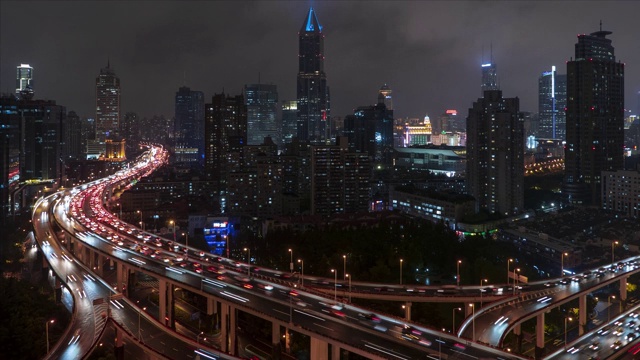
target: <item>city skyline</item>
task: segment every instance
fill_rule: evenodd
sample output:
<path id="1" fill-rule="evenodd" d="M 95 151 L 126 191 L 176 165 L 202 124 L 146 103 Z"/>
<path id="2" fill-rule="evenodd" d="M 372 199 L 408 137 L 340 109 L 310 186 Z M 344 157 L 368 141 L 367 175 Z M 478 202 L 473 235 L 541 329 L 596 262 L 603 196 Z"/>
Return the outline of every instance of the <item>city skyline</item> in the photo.
<path id="1" fill-rule="evenodd" d="M 173 97 L 177 88 L 184 85 L 203 92 L 207 98 L 220 91 L 239 93 L 245 84 L 254 83 L 261 77 L 263 83 L 278 85 L 281 100 L 295 99 L 299 23 L 312 5 L 317 13 L 325 35 L 325 70 L 332 94 L 331 115 L 344 116 L 363 104 L 375 104 L 377 91 L 385 82 L 393 90 L 396 117 L 434 117 L 451 107 L 465 113 L 477 96 L 481 80 L 481 64 L 492 58 L 498 65 L 498 79 L 505 96 L 520 98 L 522 111 L 537 111 L 537 78 L 554 64 L 564 74 L 577 34 L 597 32 L 600 19 L 616 44 L 618 58 L 627 64 L 626 109 L 636 109 L 640 82 L 640 50 L 636 44 L 633 29 L 633 18 L 640 8 L 640 4 L 632 2 L 609 2 L 604 9 L 596 2 L 563 2 L 554 4 L 531 2 L 484 2 L 426 3 L 296 2 L 241 3 L 229 2 L 172 2 L 151 6 L 146 3 L 101 3 L 79 4 L 70 2 L 38 3 L 9 2 L 1 4 L 2 52 L 1 75 L 2 93 L 14 93 L 15 68 L 22 63 L 33 65 L 36 97 L 56 100 L 83 117 L 92 117 L 95 97 L 91 87 L 96 74 L 108 59 L 122 81 L 122 112 L 134 111 L 143 116 L 173 115 Z M 95 13 L 117 19 L 118 27 L 101 30 L 93 26 Z M 28 8 L 34 21 L 30 27 L 20 27 L 13 15 Z M 21 28 L 21 37 L 13 36 L 11 29 Z M 491 14 L 504 20 L 495 23 Z M 563 15 L 570 12 L 576 15 L 567 19 Z M 218 17 L 214 14 L 236 14 Z"/>

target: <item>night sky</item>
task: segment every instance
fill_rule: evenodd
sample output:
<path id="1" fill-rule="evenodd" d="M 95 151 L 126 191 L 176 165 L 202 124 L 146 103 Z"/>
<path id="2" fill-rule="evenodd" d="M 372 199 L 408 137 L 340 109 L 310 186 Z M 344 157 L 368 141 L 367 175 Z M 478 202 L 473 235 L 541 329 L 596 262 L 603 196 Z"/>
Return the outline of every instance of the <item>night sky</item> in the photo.
<path id="1" fill-rule="evenodd" d="M 555 64 L 560 74 L 566 73 L 565 61 L 573 56 L 577 34 L 597 31 L 601 19 L 605 30 L 611 31 L 616 58 L 625 63 L 625 87 L 626 109 L 637 110 L 640 87 L 640 1 L 530 1 L 467 2 L 461 1 L 329 1 L 262 1 L 256 2 L 228 1 L 161 2 L 99 1 L 1 1 L 0 6 L 0 91 L 14 93 L 16 66 L 23 62 L 33 66 L 36 98 L 53 99 L 84 117 L 95 117 L 95 79 L 108 57 L 122 84 L 122 112 L 135 111 L 141 116 L 173 116 L 175 91 L 184 84 L 195 90 L 204 91 L 207 103 L 215 92 L 240 93 L 244 84 L 261 81 L 278 85 L 279 100 L 295 99 L 298 42 L 297 37 L 310 5 L 314 6 L 325 35 L 325 70 L 331 90 L 332 116 L 343 116 L 351 113 L 354 107 L 375 103 L 379 87 L 386 82 L 392 90 L 396 117 L 436 117 L 447 109 L 456 109 L 466 116 L 467 110 L 480 95 L 480 63 L 489 61 L 491 43 L 501 87 L 506 97 L 519 96 L 522 110 L 537 112 L 537 78 Z"/>

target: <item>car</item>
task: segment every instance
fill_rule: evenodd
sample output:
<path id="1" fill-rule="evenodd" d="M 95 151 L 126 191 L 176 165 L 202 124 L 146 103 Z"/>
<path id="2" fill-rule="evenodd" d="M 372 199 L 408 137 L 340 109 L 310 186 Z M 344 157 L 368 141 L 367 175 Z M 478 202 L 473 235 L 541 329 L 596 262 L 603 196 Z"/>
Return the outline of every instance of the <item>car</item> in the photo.
<path id="1" fill-rule="evenodd" d="M 599 350 L 600 346 L 600 342 L 598 341 L 594 341 L 594 342 L 590 344 L 588 348 L 594 351 L 595 351 Z"/>
<path id="2" fill-rule="evenodd" d="M 369 321 L 375 323 L 380 323 L 381 321 L 380 317 L 372 313 L 368 313 L 364 314 L 363 313 L 359 313 L 359 317 L 363 319 L 364 320 Z"/>
<path id="3" fill-rule="evenodd" d="M 631 341 L 632 341 L 638 337 L 636 333 L 629 333 L 625 338 L 626 340 Z"/>
<path id="4" fill-rule="evenodd" d="M 560 284 L 566 285 L 567 284 L 570 282 L 570 278 L 564 278 L 560 280 Z"/>
<path id="5" fill-rule="evenodd" d="M 622 343 L 620 340 L 616 340 L 610 347 L 614 349 L 614 350 L 618 350 L 621 347 Z"/>
<path id="6" fill-rule="evenodd" d="M 262 289 L 267 291 L 271 291 L 273 290 L 273 286 L 269 284 L 258 283 L 258 287 Z"/>
<path id="7" fill-rule="evenodd" d="M 611 326 L 606 326 L 597 331 L 598 336 L 599 335 L 603 335 L 603 336 L 608 334 L 611 330 Z"/>
<path id="8" fill-rule="evenodd" d="M 244 282 L 243 287 L 247 289 L 252 289 L 253 287 L 253 285 L 249 283 L 245 283 Z"/>
<path id="9" fill-rule="evenodd" d="M 411 326 L 405 324 L 402 330 L 402 333 L 405 334 L 412 334 L 418 336 L 422 336 L 422 331 L 419 330 Z"/>

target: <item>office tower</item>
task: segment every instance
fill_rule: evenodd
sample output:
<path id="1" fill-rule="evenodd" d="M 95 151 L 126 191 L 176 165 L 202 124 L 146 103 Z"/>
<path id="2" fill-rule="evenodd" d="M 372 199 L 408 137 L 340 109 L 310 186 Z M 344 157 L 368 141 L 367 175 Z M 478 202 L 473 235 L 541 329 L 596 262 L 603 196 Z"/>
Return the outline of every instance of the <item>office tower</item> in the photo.
<path id="1" fill-rule="evenodd" d="M 205 172 L 207 180 L 211 181 L 214 190 L 219 195 L 220 203 L 220 211 L 224 212 L 226 206 L 225 201 L 227 166 L 227 157 L 230 152 L 239 152 L 246 143 L 247 113 L 243 95 L 231 96 L 222 93 L 213 95 L 211 104 L 205 104 Z"/>
<path id="2" fill-rule="evenodd" d="M 519 109 L 519 98 L 503 98 L 501 90 L 491 90 L 484 93 L 484 97 L 477 100 L 469 110 L 467 121 L 467 182 L 468 192 L 475 197 L 479 208 L 504 215 L 515 214 L 523 211 L 524 195 L 524 159 L 523 155 L 524 149 L 523 126 Z"/>
<path id="3" fill-rule="evenodd" d="M 326 216 L 342 213 L 364 211 L 368 210 L 371 188 L 370 182 L 371 174 L 371 163 L 369 157 L 366 153 L 349 152 L 347 139 L 339 136 L 337 145 L 320 145 L 311 147 L 311 214 Z"/>
<path id="4" fill-rule="evenodd" d="M 130 112 L 126 112 L 123 118 L 120 129 L 120 137 L 127 140 L 127 145 L 129 148 L 138 146 L 138 142 L 140 141 L 140 126 L 141 128 L 140 120 L 137 113 L 129 111 Z"/>
<path id="5" fill-rule="evenodd" d="M 108 62 L 106 67 L 101 69 L 99 75 L 96 79 L 96 136 L 101 140 L 116 133 L 120 130 L 120 79 L 118 78 Z"/>
<path id="6" fill-rule="evenodd" d="M 481 91 L 484 96 L 484 91 L 491 90 L 499 90 L 497 75 L 497 69 L 495 63 L 486 63 L 481 65 L 482 72 L 482 76 Z"/>
<path id="7" fill-rule="evenodd" d="M 378 103 L 384 103 L 387 109 L 392 111 L 393 109 L 392 90 L 387 86 L 389 85 L 385 84 L 380 88 L 378 95 Z"/>
<path id="8" fill-rule="evenodd" d="M 176 147 L 184 148 L 197 149 L 197 154 L 204 154 L 204 92 L 191 90 L 189 87 L 184 86 L 179 88 L 175 95 L 175 112 L 174 135 Z"/>
<path id="9" fill-rule="evenodd" d="M 17 66 L 16 89 L 16 95 L 23 98 L 27 99 L 31 99 L 34 93 L 33 90 L 33 68 L 28 64 L 22 64 L 19 66 Z"/>
<path id="10" fill-rule="evenodd" d="M 297 124 L 298 126 L 297 118 L 298 114 L 297 105 L 297 101 L 293 100 L 284 100 L 281 105 L 281 114 L 282 122 L 281 120 L 282 130 L 282 146 L 284 149 L 284 144 L 288 144 L 291 143 L 294 137 L 297 137 Z"/>
<path id="11" fill-rule="evenodd" d="M 310 8 L 307 16 L 299 32 L 299 67 L 297 79 L 298 139 L 316 144 L 323 144 L 328 137 L 326 122 L 330 117 L 330 110 L 329 91 L 324 70 L 324 35 L 313 8 Z"/>
<path id="12" fill-rule="evenodd" d="M 8 95 L 4 95 L 0 97 L 0 224 L 5 224 L 7 217 L 11 212 L 10 200 L 9 197 L 12 191 L 19 187 L 19 182 L 24 180 L 20 178 L 20 166 L 22 139 L 21 138 L 21 117 L 18 111 L 18 101 L 14 96 Z"/>
<path id="13" fill-rule="evenodd" d="M 67 113 L 67 120 L 64 127 L 65 133 L 65 148 L 63 151 L 63 155 L 65 159 L 72 159 L 77 160 L 81 158 L 83 153 L 82 140 L 82 125 L 80 117 L 76 113 L 74 110 Z"/>
<path id="14" fill-rule="evenodd" d="M 383 166 L 391 166 L 393 159 L 393 146 L 394 142 L 393 127 L 393 111 L 386 108 L 385 103 L 379 103 L 373 106 L 361 106 L 354 110 L 354 115 L 345 116 L 343 133 L 348 138 L 349 148 L 358 152 L 368 154 L 371 158 L 376 168 Z"/>
<path id="15" fill-rule="evenodd" d="M 247 110 L 247 145 L 258 145 L 263 144 L 266 137 L 270 137 L 274 143 L 281 144 L 281 137 L 279 127 L 277 123 L 277 109 L 278 99 L 277 86 L 269 84 L 247 84 L 244 88 L 243 93 Z"/>
<path id="16" fill-rule="evenodd" d="M 605 38 L 612 32 L 600 30 L 589 35 L 578 35 L 578 41 L 575 45 L 575 60 L 567 61 L 567 101 L 566 124 L 565 172 L 563 191 L 572 203 L 599 205 L 600 199 L 601 171 L 614 171 L 623 169 L 624 77 L 624 64 L 616 61 L 611 39 Z"/>
<path id="17" fill-rule="evenodd" d="M 566 88 L 567 84 L 567 79 L 566 75 L 560 75 L 556 74 L 556 67 L 553 65 L 551 71 L 543 72 L 538 81 L 539 89 L 538 99 L 539 103 L 538 113 L 539 118 L 538 131 L 538 137 L 564 140 L 566 136 L 565 132 L 566 128 L 566 123 L 565 110 L 567 98 Z"/>

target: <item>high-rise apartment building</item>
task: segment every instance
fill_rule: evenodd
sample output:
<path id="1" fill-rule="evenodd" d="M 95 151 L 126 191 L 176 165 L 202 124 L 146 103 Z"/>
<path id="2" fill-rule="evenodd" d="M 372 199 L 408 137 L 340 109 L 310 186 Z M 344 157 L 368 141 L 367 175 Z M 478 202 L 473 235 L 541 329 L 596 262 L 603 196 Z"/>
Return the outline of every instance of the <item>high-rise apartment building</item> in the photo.
<path id="1" fill-rule="evenodd" d="M 223 93 L 213 95 L 211 104 L 205 104 L 205 172 L 207 179 L 212 182 L 212 187 L 219 195 L 221 213 L 226 208 L 225 197 L 226 188 L 227 160 L 228 153 L 241 151 L 246 142 L 247 115 L 245 102 L 242 95 L 230 96 Z"/>
<path id="2" fill-rule="evenodd" d="M 108 62 L 106 67 L 101 69 L 99 75 L 96 79 L 96 136 L 101 140 L 107 137 L 118 133 L 120 129 L 120 79 L 118 78 Z"/>
<path id="3" fill-rule="evenodd" d="M 379 103 L 373 106 L 362 106 L 355 109 L 353 115 L 345 116 L 343 133 L 348 139 L 350 149 L 363 153 L 368 154 L 376 167 L 381 166 L 392 166 L 394 138 L 393 131 L 393 111 L 386 108 L 385 103 Z"/>
<path id="4" fill-rule="evenodd" d="M 297 101 L 293 100 L 287 100 L 282 102 L 281 107 L 281 112 L 282 140 L 281 147 L 284 148 L 284 144 L 288 144 L 292 142 L 294 137 L 298 137 L 297 127 L 298 123 L 297 119 L 298 115 L 297 105 Z"/>
<path id="5" fill-rule="evenodd" d="M 497 67 L 495 63 L 486 63 L 481 65 L 482 72 L 481 89 L 483 96 L 485 91 L 490 90 L 499 90 L 499 87 L 497 73 Z"/>
<path id="6" fill-rule="evenodd" d="M 28 64 L 22 64 L 19 66 L 17 66 L 16 89 L 16 95 L 21 97 L 25 97 L 29 99 L 33 97 L 33 68 Z"/>
<path id="7" fill-rule="evenodd" d="M 204 105 L 204 92 L 191 90 L 189 87 L 184 86 L 179 88 L 175 95 L 175 114 L 174 131 L 176 148 L 187 149 L 198 149 L 195 152 L 197 158 L 201 158 L 204 153 L 204 120 L 205 116 Z"/>
<path id="8" fill-rule="evenodd" d="M 63 158 L 76 160 L 81 159 L 83 153 L 82 140 L 82 126 L 81 119 L 74 110 L 67 113 L 67 120 L 64 126 L 64 138 Z"/>
<path id="9" fill-rule="evenodd" d="M 326 123 L 330 116 L 330 96 L 324 69 L 324 35 L 313 8 L 310 8 L 306 18 L 299 32 L 299 51 L 298 58 L 299 68 L 297 76 L 298 139 L 316 144 L 324 144 L 328 136 Z"/>
<path id="10" fill-rule="evenodd" d="M 281 144 L 281 132 L 279 124 L 277 122 L 277 111 L 278 99 L 277 86 L 270 84 L 247 84 L 244 88 L 243 93 L 247 110 L 247 145 L 262 145 L 266 137 L 270 137 L 274 143 Z"/>
<path id="11" fill-rule="evenodd" d="M 520 115 L 518 98 L 503 98 L 500 90 L 484 91 L 484 97 L 477 100 L 469 110 L 467 121 L 467 186 L 469 194 L 475 197 L 479 208 L 505 215 L 514 214 L 523 211 L 524 201 L 524 150 L 523 123 Z"/>
<path id="12" fill-rule="evenodd" d="M 380 89 L 378 93 L 378 103 L 384 103 L 387 109 L 392 111 L 393 110 L 393 106 L 392 91 L 388 86 L 387 84 L 384 84 Z"/>
<path id="13" fill-rule="evenodd" d="M 564 140 L 566 137 L 566 119 L 565 112 L 567 97 L 567 75 L 556 75 L 556 67 L 553 65 L 551 71 L 543 72 L 538 81 L 539 88 L 538 95 L 539 104 L 538 111 L 538 127 L 537 136 L 543 138 L 559 139 Z"/>
<path id="14" fill-rule="evenodd" d="M 610 171 L 602 171 L 602 209 L 621 213 L 625 216 L 640 219 L 640 168 L 635 171 L 626 170 Z"/>
<path id="15" fill-rule="evenodd" d="M 347 139 L 339 136 L 337 145 L 320 145 L 311 147 L 311 214 L 327 216 L 335 214 L 363 211 L 368 210 L 371 188 L 370 182 L 371 174 L 371 165 L 369 157 L 366 153 L 349 152 Z"/>
<path id="16" fill-rule="evenodd" d="M 578 41 L 575 45 L 575 58 L 567 63 L 567 99 L 565 165 L 565 177 L 562 191 L 572 203 L 599 205 L 601 192 L 601 175 L 603 171 L 623 170 L 624 120 L 624 64 L 616 61 L 611 39 L 605 38 L 612 32 L 601 30 L 587 35 L 578 35 Z"/>

